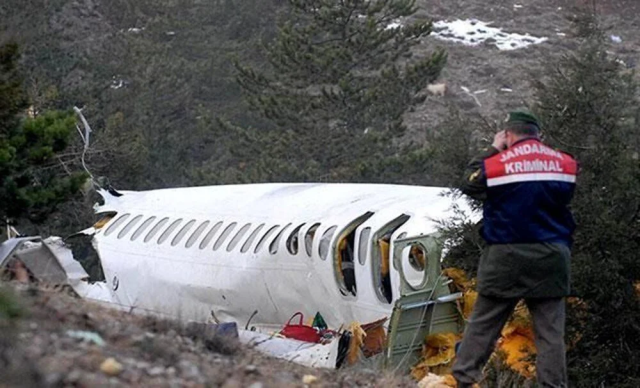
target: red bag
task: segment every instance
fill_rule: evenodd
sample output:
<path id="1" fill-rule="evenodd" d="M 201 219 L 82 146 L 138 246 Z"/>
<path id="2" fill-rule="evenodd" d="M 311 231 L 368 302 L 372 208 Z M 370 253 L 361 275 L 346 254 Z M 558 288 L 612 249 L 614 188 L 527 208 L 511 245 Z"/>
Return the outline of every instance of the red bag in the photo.
<path id="1" fill-rule="evenodd" d="M 311 326 L 307 326 L 303 324 L 303 315 L 301 312 L 297 312 L 288 321 L 280 332 L 283 336 L 301 341 L 316 343 L 320 342 L 321 335 L 315 328 Z M 298 315 L 300 316 L 299 323 L 297 324 L 291 324 L 292 320 Z"/>

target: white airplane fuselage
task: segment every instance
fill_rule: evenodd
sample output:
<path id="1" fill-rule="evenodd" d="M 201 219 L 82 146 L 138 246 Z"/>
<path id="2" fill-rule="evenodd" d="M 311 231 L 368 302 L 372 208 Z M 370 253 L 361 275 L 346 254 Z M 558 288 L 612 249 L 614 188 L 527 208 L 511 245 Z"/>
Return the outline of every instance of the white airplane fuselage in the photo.
<path id="1" fill-rule="evenodd" d="M 243 327 L 255 311 L 254 323 L 281 325 L 299 310 L 308 318 L 320 312 L 330 327 L 336 328 L 351 321 L 370 322 L 390 315 L 393 303 L 399 296 L 399 269 L 392 265 L 389 273 L 390 299 L 379 289 L 379 239 L 386 235 L 392 253 L 397 237 L 436 234 L 438 221 L 451 216 L 453 198 L 441 195 L 448 189 L 415 186 L 355 184 L 253 184 L 169 189 L 140 192 L 122 192 L 120 197 L 101 191 L 106 203 L 96 208 L 97 213 L 116 213 L 107 224 L 97 230 L 94 236 L 94 245 L 100 257 L 112 303 L 126 309 L 190 321 L 208 321 L 213 315 L 221 321 L 235 321 Z M 341 269 L 345 260 L 338 258 L 344 238 L 350 238 L 354 279 L 349 286 Z M 403 270 L 407 278 L 420 280 L 422 270 L 406 266 Z"/>

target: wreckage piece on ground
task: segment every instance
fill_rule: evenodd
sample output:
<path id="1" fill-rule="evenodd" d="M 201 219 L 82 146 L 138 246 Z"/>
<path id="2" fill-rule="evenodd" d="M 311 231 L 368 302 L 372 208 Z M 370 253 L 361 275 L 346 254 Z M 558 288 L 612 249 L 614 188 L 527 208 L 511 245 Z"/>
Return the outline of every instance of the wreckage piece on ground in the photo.
<path id="1" fill-rule="evenodd" d="M 92 236 L 105 280 L 98 282 L 79 281 L 75 270 L 71 284 L 80 296 L 132 311 L 185 321 L 237 322 L 243 328 L 240 338 L 254 343 L 258 349 L 311 366 L 334 367 L 344 362 L 344 340 L 335 339 L 326 345 L 273 337 L 294 312 L 301 311 L 310 316 L 319 311 L 330 328 L 344 328 L 353 322 L 365 323 L 387 319 L 383 350 L 383 363 L 397 370 L 408 370 L 420 355 L 423 340 L 428 333 L 461 331 L 462 321 L 454 300 L 460 295 L 451 294 L 440 271 L 442 242 L 438 235 L 439 222 L 453 216 L 453 205 L 467 210 L 464 202 L 446 194 L 446 188 L 391 185 L 353 184 L 251 184 L 154 190 L 144 192 L 122 191 L 100 191 L 105 203 L 94 207 L 101 220 L 80 234 Z M 63 254 L 58 266 L 65 268 L 70 266 L 68 255 Z"/>

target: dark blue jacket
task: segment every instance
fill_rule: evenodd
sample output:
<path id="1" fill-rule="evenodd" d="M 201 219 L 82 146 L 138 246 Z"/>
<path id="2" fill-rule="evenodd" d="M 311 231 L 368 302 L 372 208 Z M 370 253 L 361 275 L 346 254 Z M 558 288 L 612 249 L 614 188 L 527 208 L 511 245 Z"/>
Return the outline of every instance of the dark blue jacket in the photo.
<path id="1" fill-rule="evenodd" d="M 525 139 L 518 142 L 508 149 L 501 152 L 493 148 L 471 162 L 462 191 L 471 196 L 483 200 L 484 221 L 482 235 L 488 244 L 510 244 L 543 242 L 560 243 L 570 246 L 575 225 L 572 215 L 568 207 L 574 192 L 577 170 L 577 162 L 569 155 L 546 146 L 536 139 Z"/>
<path id="2" fill-rule="evenodd" d="M 570 155 L 553 150 L 536 139 L 526 139 L 516 143 L 509 149 L 501 152 L 492 148 L 470 162 L 461 188 L 464 193 L 483 201 L 484 219 L 482 234 L 488 244 L 479 263 L 477 291 L 483 295 L 504 298 L 554 298 L 567 296 L 570 292 L 570 246 L 575 225 L 568 206 L 574 191 L 577 166 L 575 161 Z"/>

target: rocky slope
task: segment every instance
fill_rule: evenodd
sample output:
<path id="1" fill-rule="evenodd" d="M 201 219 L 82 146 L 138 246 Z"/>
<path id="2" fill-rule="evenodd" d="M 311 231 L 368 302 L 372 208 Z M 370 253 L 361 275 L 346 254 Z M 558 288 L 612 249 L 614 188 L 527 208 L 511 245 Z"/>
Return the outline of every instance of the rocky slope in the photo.
<path id="1" fill-rule="evenodd" d="M 0 315 L 0 387 L 80 387 L 119 386 L 259 388 L 266 387 L 323 387 L 356 386 L 370 387 L 415 386 L 415 382 L 406 377 L 391 376 L 379 371 L 362 369 L 337 371 L 313 369 L 267 357 L 226 338 L 208 336 L 196 328 L 183 326 L 173 322 L 119 312 L 77 298 L 64 291 L 3 284 L 0 292 L 18 302 L 21 316 L 9 320 Z"/>

